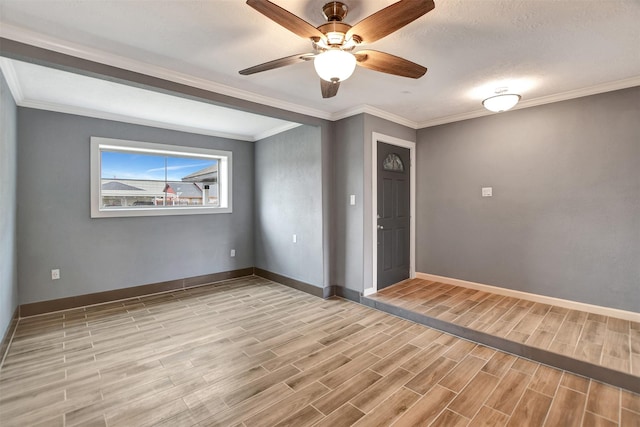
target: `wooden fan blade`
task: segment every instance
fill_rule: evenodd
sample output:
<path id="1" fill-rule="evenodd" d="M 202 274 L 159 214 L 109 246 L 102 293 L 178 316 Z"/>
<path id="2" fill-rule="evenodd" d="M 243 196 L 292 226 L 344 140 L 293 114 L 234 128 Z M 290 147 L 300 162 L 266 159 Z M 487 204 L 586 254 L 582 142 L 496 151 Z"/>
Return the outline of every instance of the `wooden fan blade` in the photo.
<path id="1" fill-rule="evenodd" d="M 295 15 L 275 4 L 267 0 L 247 0 L 246 4 L 253 8 L 275 22 L 301 37 L 311 39 L 315 41 L 325 38 L 324 34 L 307 22 Z"/>
<path id="2" fill-rule="evenodd" d="M 346 40 L 356 35 L 361 39 L 363 43 L 370 43 L 380 39 L 394 32 L 432 10 L 435 6 L 433 0 L 401 0 L 367 17 L 352 27 L 346 34 Z"/>
<path id="3" fill-rule="evenodd" d="M 337 94 L 340 84 L 340 82 L 329 82 L 323 79 L 320 79 L 321 83 L 321 87 L 322 97 L 325 98 L 329 98 L 333 97 Z"/>
<path id="4" fill-rule="evenodd" d="M 305 53 L 303 54 L 299 54 L 274 60 L 261 64 L 239 71 L 240 75 L 249 75 L 273 69 L 295 64 L 301 62 L 305 62 L 310 60 L 315 57 L 315 53 Z"/>
<path id="5" fill-rule="evenodd" d="M 361 50 L 354 54 L 358 65 L 372 70 L 399 76 L 412 78 L 416 79 L 421 77 L 427 72 L 427 68 L 403 58 L 379 51 L 371 50 Z"/>

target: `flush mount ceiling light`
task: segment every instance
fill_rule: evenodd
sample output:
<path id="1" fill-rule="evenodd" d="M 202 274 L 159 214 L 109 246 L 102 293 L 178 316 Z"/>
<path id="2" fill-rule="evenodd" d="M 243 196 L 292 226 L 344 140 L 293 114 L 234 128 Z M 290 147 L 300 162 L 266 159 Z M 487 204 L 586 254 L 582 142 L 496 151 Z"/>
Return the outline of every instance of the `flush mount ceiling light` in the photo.
<path id="1" fill-rule="evenodd" d="M 508 88 L 504 87 L 495 90 L 496 95 L 485 99 L 482 103 L 485 108 L 490 111 L 495 112 L 503 112 L 508 110 L 514 107 L 518 103 L 521 98 L 521 96 L 517 94 L 512 94 L 506 93 L 508 90 Z"/>
<path id="2" fill-rule="evenodd" d="M 340 82 L 349 78 L 354 72 L 356 65 L 356 59 L 354 55 L 339 49 L 330 49 L 314 57 L 314 67 L 319 77 L 326 81 L 334 83 Z"/>

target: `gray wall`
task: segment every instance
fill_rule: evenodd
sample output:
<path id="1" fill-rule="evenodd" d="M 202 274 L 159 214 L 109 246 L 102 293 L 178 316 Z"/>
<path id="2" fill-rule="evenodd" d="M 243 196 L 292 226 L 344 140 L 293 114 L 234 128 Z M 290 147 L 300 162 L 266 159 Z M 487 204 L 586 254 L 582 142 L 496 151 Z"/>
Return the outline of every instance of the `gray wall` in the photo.
<path id="1" fill-rule="evenodd" d="M 358 291 L 363 291 L 363 271 L 364 255 L 363 248 L 364 230 L 363 226 L 364 212 L 363 208 L 364 182 L 364 115 L 360 114 L 336 122 L 333 160 L 335 181 L 333 202 L 334 208 L 333 275 L 333 284 L 339 286 Z M 349 197 L 352 193 L 357 198 L 354 206 L 349 205 Z"/>
<path id="2" fill-rule="evenodd" d="M 18 155 L 19 195 L 24 188 L 40 198 L 37 204 L 27 197 L 20 195 L 19 202 L 22 207 L 18 226 L 21 246 L 18 250 L 21 302 L 29 302 L 151 282 L 254 265 L 253 212 L 253 161 L 251 144 L 205 137 L 117 123 L 38 112 L 23 112 L 19 132 L 20 145 Z M 88 148 L 73 138 L 66 142 L 61 142 L 78 131 L 78 139 L 88 139 L 94 128 L 109 130 L 100 136 L 129 138 L 179 144 L 171 135 L 185 136 L 185 144 L 224 147 L 230 143 L 240 151 L 233 158 L 238 160 L 244 151 L 247 166 L 244 172 L 235 167 L 236 185 L 242 181 L 246 188 L 249 219 L 239 217 L 237 210 L 227 218 L 172 217 L 141 219 L 131 218 L 88 220 L 88 169 L 76 168 L 74 160 L 88 161 Z M 335 284 L 359 291 L 370 285 L 370 252 L 372 241 L 370 217 L 366 203 L 370 202 L 371 188 L 367 181 L 370 165 L 370 133 L 374 131 L 409 140 L 416 139 L 414 130 L 365 114 L 330 124 L 323 120 L 157 79 L 14 42 L 3 43 L 3 55 L 94 75 L 193 98 L 320 127 L 321 138 L 322 248 L 324 285 Z M 532 234 L 538 241 L 528 250 L 533 252 L 533 265 L 500 246 L 500 240 L 493 242 L 496 230 L 484 232 L 471 227 L 468 243 L 487 242 L 490 252 L 486 257 L 503 261 L 502 253 L 515 257 L 517 262 L 507 266 L 498 263 L 494 275 L 475 252 L 464 254 L 465 241 L 453 243 L 445 241 L 449 234 L 431 226 L 439 222 L 464 226 L 468 218 L 462 213 L 450 210 L 451 204 L 466 205 L 456 200 L 462 188 L 454 183 L 466 179 L 478 187 L 494 183 L 477 183 L 479 177 L 463 178 L 479 168 L 476 159 L 467 160 L 472 170 L 467 172 L 457 163 L 466 164 L 458 158 L 444 165 L 434 161 L 429 164 L 430 155 L 425 154 L 418 167 L 419 185 L 425 192 L 419 196 L 417 250 L 418 270 L 543 293 L 545 286 L 552 292 L 561 293 L 567 285 L 547 280 L 548 276 L 563 277 L 558 271 L 558 262 L 551 263 L 552 271 L 545 271 L 545 258 L 554 258 L 546 252 L 556 241 L 538 229 L 551 223 L 546 217 L 554 212 L 561 225 L 558 203 L 551 197 L 559 191 L 577 197 L 583 193 L 571 190 L 576 188 L 573 172 L 565 179 L 562 170 L 551 170 L 553 192 L 529 192 L 529 200 L 508 210 L 495 212 L 483 225 L 491 224 L 496 215 L 504 220 L 497 227 L 512 228 L 524 235 L 520 222 L 535 223 Z M 491 168 L 496 160 L 490 150 L 493 138 L 512 141 L 511 133 L 522 143 L 549 134 L 586 135 L 606 133 L 607 140 L 620 132 L 638 135 L 637 123 L 611 114 L 606 107 L 599 126 L 588 123 L 591 127 L 587 128 L 580 118 L 568 113 L 562 103 L 504 114 L 420 131 L 420 141 L 430 143 L 432 134 L 444 133 L 446 141 L 450 126 L 454 129 L 452 140 L 459 140 L 456 134 L 472 146 L 478 135 L 486 133 L 478 142 Z M 584 287 L 604 288 L 610 299 L 638 305 L 637 295 L 628 296 L 627 278 L 637 285 L 638 272 L 630 258 L 638 255 L 637 223 L 631 220 L 612 223 L 611 231 L 602 240 L 607 248 L 615 247 L 605 259 L 609 276 L 603 282 L 601 273 Z M 178 224 L 188 231 L 181 237 L 193 244 L 187 251 L 190 257 L 182 271 L 174 271 L 171 261 L 188 259 L 184 253 L 176 253 L 169 248 L 157 250 L 149 256 L 148 247 L 164 242 L 153 234 Z M 560 167 L 550 155 L 539 155 L 542 166 L 534 161 L 523 161 L 521 152 L 508 154 L 533 171 L 532 176 L 540 177 L 539 168 Z M 573 258 L 579 255 L 584 259 L 595 258 L 598 251 L 568 248 L 570 238 L 550 252 L 569 252 L 563 260 L 582 265 Z M 229 260 L 227 248 L 207 247 L 209 235 L 213 232 L 221 239 L 234 240 L 229 245 L 238 250 L 238 257 Z M 87 194 L 72 193 L 71 204 L 65 204 L 53 196 L 61 191 L 55 184 L 66 184 L 71 182 Z M 582 221 L 567 221 L 569 229 L 576 228 L 573 239 L 580 240 L 582 228 L 587 227 L 586 237 L 602 234 L 602 230 L 585 226 Z M 49 114 L 59 118 L 48 122 L 43 130 L 39 123 L 32 130 L 28 115 L 39 116 Z M 613 212 L 599 213 L 618 221 L 626 207 L 607 206 Z M 53 267 L 62 267 L 62 281 L 50 282 L 48 271 Z M 94 252 L 113 262 L 114 268 L 106 272 L 101 268 Z M 499 191 L 507 191 L 512 180 L 503 180 L 496 187 L 496 196 L 490 201 L 497 202 Z M 429 175 L 436 175 L 434 194 L 428 193 L 425 178 Z M 629 197 L 637 199 L 637 183 L 633 176 L 625 182 L 636 194 Z M 100 275 L 116 274 L 115 280 L 95 279 L 93 272 L 95 268 Z M 545 202 L 553 204 L 541 215 L 543 224 L 538 224 L 538 211 Z M 430 200 L 447 201 L 441 205 L 449 208 L 434 211 Z M 457 252 L 461 247 L 469 266 L 458 262 Z M 573 272 L 577 267 L 570 264 L 564 275 L 583 277 Z M 56 221 L 51 227 L 38 223 L 49 216 Z M 348 194 L 356 194 L 356 207 L 348 206 Z M 523 220 L 509 214 L 514 210 L 525 213 Z M 565 112 L 562 120 L 553 118 L 556 109 Z M 36 147 L 23 146 L 22 132 L 28 137 L 24 140 Z M 577 156 L 594 156 L 590 147 L 587 155 L 578 150 Z M 511 234 L 503 239 L 508 247 L 513 240 Z M 525 173 L 527 169 L 512 167 L 516 174 Z M 452 238 L 465 234 L 454 228 Z M 471 218 L 479 222 L 480 215 L 477 211 Z M 603 161 L 613 154 L 604 150 Z M 628 159 L 638 159 L 637 149 Z M 438 168 L 439 174 L 421 165 Z M 530 151 L 543 150 L 534 144 Z M 600 184 L 586 183 L 599 190 Z M 612 198 L 614 193 L 596 196 Z M 500 151 L 498 158 L 505 159 L 504 151 Z M 631 113 L 637 115 L 637 91 L 635 109 Z M 434 245 L 426 241 L 426 237 L 434 239 Z M 439 241 L 446 244 L 437 251 Z M 598 297 L 596 303 L 608 305 Z M 235 193 L 235 207 L 240 201 Z M 236 241 L 248 246 L 246 251 Z M 593 126 L 601 133 L 589 131 Z M 592 259 L 596 265 L 603 259 Z M 125 246 L 126 254 L 118 253 Z M 621 116 L 628 117 L 629 112 L 623 112 Z M 76 183 L 76 176 L 80 176 L 80 184 Z M 516 185 L 523 180 L 515 180 L 512 185 Z M 453 269 L 447 263 L 453 259 Z M 569 292 L 575 300 L 581 298 Z M 463 151 L 469 149 L 461 143 Z M 464 157 L 464 153 L 458 153 L 457 157 Z M 487 174 L 500 172 L 500 168 Z M 518 274 L 505 274 L 509 270 Z M 602 114 L 599 107 L 595 114 Z M 536 184 L 532 179 L 527 185 Z M 567 150 L 576 148 L 570 144 Z M 507 170 L 508 162 L 502 165 Z"/>
<path id="3" fill-rule="evenodd" d="M 640 87 L 603 94 L 424 129 L 418 131 L 417 162 L 417 271 L 582 302 L 640 312 Z M 484 185 L 493 187 L 493 198 L 481 198 L 481 189 Z"/>
<path id="4" fill-rule="evenodd" d="M 17 260 L 16 221 L 16 175 L 17 135 L 16 131 L 17 115 L 17 109 L 4 77 L 0 71 L 0 223 L 0 340 L 3 337 L 18 303 Z"/>
<path id="5" fill-rule="evenodd" d="M 372 197 L 372 187 L 370 183 L 372 155 L 372 133 L 374 132 L 409 141 L 416 141 L 416 130 L 368 114 L 362 114 L 337 121 L 335 129 L 334 158 L 335 189 L 334 204 L 334 227 L 335 231 L 333 267 L 333 284 L 361 292 L 372 285 L 372 275 L 373 261 L 371 256 L 373 243 L 371 203 Z M 352 194 L 356 196 L 356 206 L 349 205 L 349 197 Z"/>
<path id="6" fill-rule="evenodd" d="M 253 267 L 253 209 L 254 183 L 253 143 L 244 142 L 31 109 L 18 108 L 18 275 L 21 303 L 28 303 L 244 268 Z M 104 137 L 229 150 L 233 152 L 233 214 L 124 218 L 90 219 L 89 156 L 89 143 L 91 135 Z M 50 273 L 51 268 L 61 268 L 61 280 L 51 281 Z M 228 251 L 236 248 L 236 258 L 230 258 Z"/>
<path id="7" fill-rule="evenodd" d="M 320 287 L 324 287 L 323 220 L 322 149 L 320 128 L 312 126 L 300 126 L 286 132 L 255 142 L 255 266 L 262 269 Z M 293 243 L 293 234 L 297 235 L 297 243 Z"/>

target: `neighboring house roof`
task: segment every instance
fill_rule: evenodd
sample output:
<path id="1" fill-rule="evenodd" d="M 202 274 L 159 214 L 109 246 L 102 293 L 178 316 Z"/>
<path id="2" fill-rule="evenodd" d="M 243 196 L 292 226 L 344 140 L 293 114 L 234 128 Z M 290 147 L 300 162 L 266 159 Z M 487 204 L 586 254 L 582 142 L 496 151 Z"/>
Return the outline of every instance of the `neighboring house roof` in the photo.
<path id="1" fill-rule="evenodd" d="M 102 196 L 120 197 L 124 196 L 131 197 L 163 197 L 165 192 L 184 198 L 198 198 L 202 197 L 202 187 L 195 182 L 171 181 L 167 182 L 161 181 L 133 180 L 125 179 L 102 179 Z M 217 197 L 217 186 L 212 186 L 210 196 Z"/>
<path id="2" fill-rule="evenodd" d="M 138 196 L 147 197 L 163 197 L 164 195 L 165 181 L 159 181 L 138 180 L 122 179 L 112 179 L 104 180 L 103 178 L 102 196 L 113 196 L 117 197 L 122 196 L 129 196 L 134 197 Z M 104 185 L 109 182 L 118 183 L 125 186 L 137 188 L 137 190 L 127 189 L 128 190 L 118 189 L 105 189 Z"/>
<path id="3" fill-rule="evenodd" d="M 168 182 L 167 185 L 174 193 L 180 197 L 197 198 L 202 197 L 202 190 L 196 183 L 190 182 Z"/>
<path id="4" fill-rule="evenodd" d="M 109 181 L 111 182 L 103 183 L 102 186 L 102 190 L 108 190 L 127 191 L 142 190 L 142 189 L 129 185 L 125 184 L 121 182 L 113 181 Z"/>
<path id="5" fill-rule="evenodd" d="M 182 181 L 189 182 L 212 182 L 217 181 L 218 169 L 218 163 L 203 169 L 197 171 L 182 178 Z"/>

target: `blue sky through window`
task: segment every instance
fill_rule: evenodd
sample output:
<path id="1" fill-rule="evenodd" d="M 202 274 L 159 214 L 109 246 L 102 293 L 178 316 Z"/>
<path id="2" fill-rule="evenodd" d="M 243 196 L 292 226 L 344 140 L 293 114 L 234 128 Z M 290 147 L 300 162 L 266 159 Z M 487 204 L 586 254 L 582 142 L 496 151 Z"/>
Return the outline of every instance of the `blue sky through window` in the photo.
<path id="1" fill-rule="evenodd" d="M 152 180 L 165 181 L 165 156 L 136 153 L 130 153 L 103 151 L 101 153 L 101 177 L 104 179 L 121 179 Z M 184 177 L 192 173 L 216 164 L 217 160 L 200 158 L 167 157 L 166 167 L 167 181 L 179 181 Z"/>

